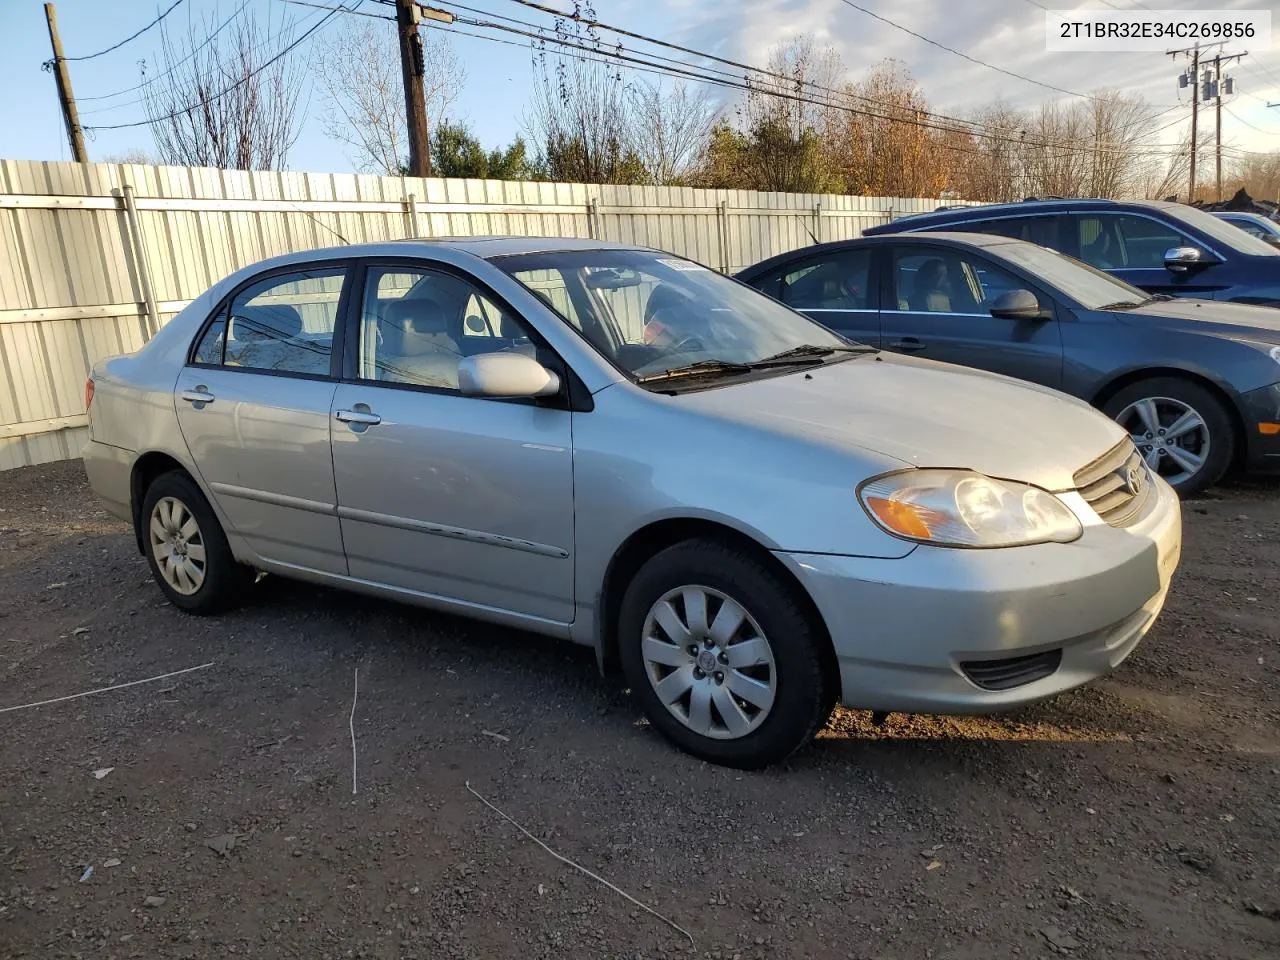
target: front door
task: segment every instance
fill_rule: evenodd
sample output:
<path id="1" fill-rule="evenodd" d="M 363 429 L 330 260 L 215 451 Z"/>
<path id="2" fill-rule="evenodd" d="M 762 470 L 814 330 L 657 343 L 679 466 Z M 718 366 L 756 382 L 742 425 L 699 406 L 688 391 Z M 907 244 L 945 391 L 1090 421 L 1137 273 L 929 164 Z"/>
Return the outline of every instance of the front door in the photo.
<path id="1" fill-rule="evenodd" d="M 333 398 L 332 445 L 342 536 L 352 577 L 471 607 L 486 608 L 545 623 L 569 623 L 573 617 L 573 539 L 572 412 L 547 403 L 466 397 L 458 391 L 458 363 L 463 356 L 500 350 L 536 350 L 522 322 L 471 281 L 443 269 L 387 264 L 367 267 L 356 337 L 350 337 L 352 364 Z"/>
<path id="2" fill-rule="evenodd" d="M 905 244 L 894 246 L 889 253 L 889 287 L 881 314 L 884 347 L 889 350 L 992 371 L 1057 388 L 1062 384 L 1062 342 L 1057 320 L 1010 320 L 993 317 L 989 311 L 994 300 L 1009 290 L 1029 288 L 1027 283 L 1006 270 L 960 247 Z M 1035 291 L 1052 315 L 1053 305 L 1043 293 Z"/>
<path id="3" fill-rule="evenodd" d="M 278 564 L 335 573 L 346 573 L 338 520 L 328 425 L 335 383 L 330 370 L 334 332 L 346 270 L 342 265 L 273 273 L 244 287 L 209 325 L 177 382 L 175 400 L 180 428 L 198 470 L 233 531 L 241 536 L 258 558 Z"/>
<path id="4" fill-rule="evenodd" d="M 1191 298 L 1214 299 L 1226 287 L 1222 271 L 1212 264 L 1175 272 L 1165 267 L 1165 254 L 1172 248 L 1189 246 L 1199 248 L 1208 255 L 1212 256 L 1203 243 L 1188 236 L 1163 220 L 1136 214 L 1091 213 L 1066 217 L 1069 239 L 1075 240 L 1077 258 L 1149 293 Z"/>

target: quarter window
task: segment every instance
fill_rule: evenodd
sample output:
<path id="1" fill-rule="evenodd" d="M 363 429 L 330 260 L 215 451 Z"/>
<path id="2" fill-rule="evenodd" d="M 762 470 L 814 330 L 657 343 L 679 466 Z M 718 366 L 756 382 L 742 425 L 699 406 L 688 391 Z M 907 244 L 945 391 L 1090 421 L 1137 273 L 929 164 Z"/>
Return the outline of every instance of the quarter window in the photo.
<path id="1" fill-rule="evenodd" d="M 206 330 L 193 355 L 194 362 L 256 371 L 327 376 L 330 371 L 330 358 L 345 270 L 341 268 L 326 268 L 278 274 L 248 286 L 235 296 L 229 306 Z"/>
<path id="2" fill-rule="evenodd" d="M 507 312 L 474 285 L 454 275 L 434 270 L 372 266 L 368 270 L 361 313 L 358 375 L 361 379 L 454 391 L 458 390 L 458 369 L 462 358 L 490 352 L 521 352 L 533 356 L 537 352 L 522 322 Z"/>

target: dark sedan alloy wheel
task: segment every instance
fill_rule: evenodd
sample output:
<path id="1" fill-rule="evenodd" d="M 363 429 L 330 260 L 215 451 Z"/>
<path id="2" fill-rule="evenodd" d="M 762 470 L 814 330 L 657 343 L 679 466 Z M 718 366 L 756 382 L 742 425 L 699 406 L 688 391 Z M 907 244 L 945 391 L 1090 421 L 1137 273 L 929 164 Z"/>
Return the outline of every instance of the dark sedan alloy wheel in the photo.
<path id="1" fill-rule="evenodd" d="M 1210 455 L 1212 439 L 1205 418 L 1187 402 L 1168 397 L 1149 397 L 1130 403 L 1115 418 L 1130 434 L 1149 467 L 1175 486 L 1186 482 L 1203 468 Z"/>

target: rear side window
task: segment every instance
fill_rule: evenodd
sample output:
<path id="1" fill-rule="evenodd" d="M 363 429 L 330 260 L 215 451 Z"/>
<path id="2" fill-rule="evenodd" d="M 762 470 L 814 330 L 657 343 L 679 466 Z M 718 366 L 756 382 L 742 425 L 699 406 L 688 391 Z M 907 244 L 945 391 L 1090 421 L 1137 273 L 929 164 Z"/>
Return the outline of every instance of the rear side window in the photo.
<path id="1" fill-rule="evenodd" d="M 206 330 L 192 358 L 196 363 L 263 372 L 327 376 L 330 371 L 330 359 L 345 268 L 324 268 L 277 274 L 252 284 L 240 291 L 225 310 Z"/>
<path id="2" fill-rule="evenodd" d="M 952 229 L 996 235 L 1022 240 L 1041 246 L 1058 249 L 1059 247 L 1056 215 L 1009 218 L 969 224 L 959 224 Z"/>
<path id="3" fill-rule="evenodd" d="M 858 310 L 875 308 L 870 281 L 871 249 L 863 248 L 835 252 L 798 264 L 793 264 L 782 273 L 778 298 L 793 308 L 803 310 Z"/>

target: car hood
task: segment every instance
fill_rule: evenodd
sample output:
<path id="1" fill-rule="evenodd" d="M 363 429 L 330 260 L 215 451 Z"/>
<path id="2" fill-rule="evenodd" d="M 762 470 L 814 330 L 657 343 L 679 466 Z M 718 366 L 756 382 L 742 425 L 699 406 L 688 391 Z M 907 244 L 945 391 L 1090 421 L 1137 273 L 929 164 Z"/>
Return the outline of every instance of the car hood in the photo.
<path id="1" fill-rule="evenodd" d="M 791 373 L 682 395 L 680 403 L 716 416 L 822 442 L 876 452 L 914 466 L 968 468 L 994 477 L 1036 484 L 1054 492 L 1074 488 L 1073 474 L 1108 451 L 1127 436 L 1119 426 L 1081 401 L 1057 391 L 994 374 L 963 367 L 882 353 Z"/>
<path id="2" fill-rule="evenodd" d="M 1218 301 L 1179 298 L 1167 301 L 1158 301 L 1130 310 L 1117 312 L 1115 316 L 1125 322 L 1145 322 L 1164 320 L 1184 329 L 1201 329 L 1207 331 L 1216 328 L 1226 336 L 1247 336 L 1272 342 L 1280 342 L 1280 310 L 1273 307 Z"/>

